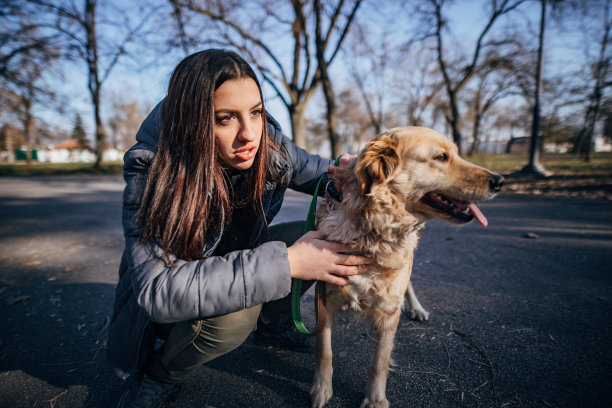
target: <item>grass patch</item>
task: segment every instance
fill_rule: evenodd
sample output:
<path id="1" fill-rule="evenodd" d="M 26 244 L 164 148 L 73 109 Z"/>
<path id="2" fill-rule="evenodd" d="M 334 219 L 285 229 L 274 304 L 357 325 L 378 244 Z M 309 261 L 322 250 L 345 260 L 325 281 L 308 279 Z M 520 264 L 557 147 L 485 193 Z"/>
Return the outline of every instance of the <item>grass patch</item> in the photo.
<path id="1" fill-rule="evenodd" d="M 577 156 L 569 154 L 541 154 L 540 159 L 541 164 L 556 176 L 586 176 L 605 177 L 612 176 L 612 153 L 594 153 L 590 162 L 586 162 Z M 96 169 L 92 163 L 64 163 L 58 164 L 33 162 L 30 167 L 24 163 L 0 164 L 0 176 L 56 175 L 69 174 L 120 174 L 123 169 L 123 161 L 104 163 L 101 169 Z M 478 154 L 465 158 L 469 161 L 490 169 L 500 174 L 507 175 L 522 169 L 528 162 L 528 153 L 512 153 L 510 154 Z"/>
<path id="2" fill-rule="evenodd" d="M 40 163 L 34 162 L 29 166 L 24 163 L 0 164 L 0 176 L 33 176 L 56 175 L 72 175 L 81 174 L 86 175 L 115 174 L 120 174 L 123 169 L 123 161 L 109 162 L 105 163 L 98 169 L 94 167 L 93 163 Z"/>
<path id="3" fill-rule="evenodd" d="M 594 153 L 590 162 L 586 162 L 577 156 L 570 154 L 542 154 L 540 157 L 540 162 L 545 169 L 557 176 L 594 176 L 603 177 L 612 175 L 612 153 Z M 527 153 L 513 153 L 509 154 L 478 154 L 467 158 L 467 160 L 474 163 L 490 169 L 501 174 L 507 175 L 520 170 L 527 165 L 529 159 Z"/>
<path id="4" fill-rule="evenodd" d="M 590 162 L 586 162 L 577 156 L 569 154 L 542 154 L 539 161 L 551 175 L 545 178 L 509 176 L 523 168 L 528 162 L 528 154 L 512 154 L 486 155 L 476 155 L 467 159 L 506 176 L 506 182 L 503 188 L 504 192 L 534 195 L 543 195 L 555 197 L 577 197 L 593 199 L 603 199 L 612 200 L 612 153 L 594 153 Z"/>

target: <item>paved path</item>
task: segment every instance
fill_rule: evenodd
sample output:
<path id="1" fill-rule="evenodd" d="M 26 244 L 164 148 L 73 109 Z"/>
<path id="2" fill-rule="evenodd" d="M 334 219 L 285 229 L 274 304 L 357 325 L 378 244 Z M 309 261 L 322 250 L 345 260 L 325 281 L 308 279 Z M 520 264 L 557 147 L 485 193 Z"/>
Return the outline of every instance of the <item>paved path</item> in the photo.
<path id="1" fill-rule="evenodd" d="M 435 220 L 428 225 L 415 258 L 414 286 L 423 304 L 432 314 L 429 323 L 413 322 L 405 315 L 400 322 L 394 354 L 396 365 L 388 384 L 388 397 L 393 407 L 607 407 L 612 395 L 612 202 L 607 201 L 503 195 L 481 206 L 491 224 L 485 229 L 475 223 L 459 228 Z M 0 178 L 0 407 L 110 407 L 122 385 L 106 366 L 104 344 L 113 299 L 117 268 L 123 244 L 120 222 L 122 181 L 119 176 Z M 244 346 L 200 369 L 172 407 L 309 407 L 308 389 L 315 363 L 310 355 Z M 328 407 L 358 407 L 364 392 L 374 342 L 368 325 L 341 314 L 334 333 L 335 393 Z M 290 194 L 277 221 L 303 218 L 308 204 L 305 195 Z"/>

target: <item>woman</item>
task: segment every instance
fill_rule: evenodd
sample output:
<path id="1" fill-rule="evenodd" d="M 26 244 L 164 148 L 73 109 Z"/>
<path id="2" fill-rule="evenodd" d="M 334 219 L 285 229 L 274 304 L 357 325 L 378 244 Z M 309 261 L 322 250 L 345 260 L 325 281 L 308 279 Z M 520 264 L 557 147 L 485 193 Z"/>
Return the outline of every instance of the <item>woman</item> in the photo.
<path id="1" fill-rule="evenodd" d="M 118 406 L 157 407 L 177 392 L 179 387 L 197 367 L 238 347 L 255 328 L 262 304 L 266 303 L 260 325 L 288 314 L 291 278 L 326 281 L 338 285 L 347 284 L 347 276 L 365 272 L 370 259 L 342 253 L 351 251 L 350 247 L 321 240 L 315 231 L 300 237 L 303 223 L 293 223 L 267 227 L 280 208 L 286 188 L 312 194 L 318 178 L 331 164 L 329 160 L 308 154 L 282 135 L 279 125 L 265 113 L 260 84 L 248 64 L 235 53 L 219 50 L 207 50 L 189 56 L 178 65 L 171 77 L 167 96 L 144 121 L 136 137 L 138 143 L 126 153 L 124 168 L 125 187 L 123 213 L 125 242 L 108 342 L 108 358 L 115 372 L 123 378 L 142 372 L 142 381 L 122 396 Z"/>

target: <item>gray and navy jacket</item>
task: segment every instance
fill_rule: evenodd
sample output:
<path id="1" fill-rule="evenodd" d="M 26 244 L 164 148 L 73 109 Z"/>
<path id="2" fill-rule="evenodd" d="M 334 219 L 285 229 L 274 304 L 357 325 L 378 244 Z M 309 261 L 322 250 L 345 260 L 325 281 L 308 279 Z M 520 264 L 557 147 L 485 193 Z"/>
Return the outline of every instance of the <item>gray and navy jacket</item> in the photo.
<path id="1" fill-rule="evenodd" d="M 269 168 L 263 200 L 265 219 L 241 212 L 246 210 L 237 209 L 221 236 L 208 236 L 201 260 L 187 261 L 170 256 L 173 265 L 169 265 L 161 248 L 153 242 L 140 242 L 142 227 L 134 219 L 141 202 L 149 168 L 156 153 L 163 112 L 163 100 L 154 109 L 143 122 L 136 136 L 137 143 L 124 155 L 124 177 L 126 184 L 123 196 L 123 210 L 122 217 L 125 245 L 119 269 L 119 278 L 107 345 L 109 362 L 116 374 L 123 378 L 144 367 L 151 356 L 156 340 L 151 326 L 151 322 L 163 324 L 201 319 L 230 313 L 284 297 L 290 293 L 291 282 L 286 244 L 279 242 L 259 243 L 259 238 L 280 209 L 287 187 L 310 195 L 314 193 L 319 176 L 325 172 L 332 161 L 308 153 L 294 144 L 283 134 L 279 124 L 268 115 L 268 136 L 284 154 L 269 149 Z M 229 179 L 235 188 L 241 181 L 239 173 Z"/>

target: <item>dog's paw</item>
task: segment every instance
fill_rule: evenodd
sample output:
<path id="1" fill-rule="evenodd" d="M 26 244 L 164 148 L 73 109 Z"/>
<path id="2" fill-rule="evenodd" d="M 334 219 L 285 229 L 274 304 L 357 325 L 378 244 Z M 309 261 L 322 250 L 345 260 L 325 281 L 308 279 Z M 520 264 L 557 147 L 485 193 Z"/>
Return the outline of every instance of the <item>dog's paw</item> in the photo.
<path id="1" fill-rule="evenodd" d="M 312 404 L 312 408 L 323 408 L 331 398 L 333 394 L 332 386 L 324 383 L 323 381 L 315 381 L 312 386 L 310 392 Z"/>
<path id="2" fill-rule="evenodd" d="M 361 408 L 389 408 L 389 403 L 388 401 L 385 397 L 381 400 L 376 400 L 366 397 L 363 401 L 360 407 Z"/>
<path id="3" fill-rule="evenodd" d="M 410 310 L 411 318 L 414 320 L 425 321 L 429 320 L 429 317 L 430 313 L 424 309 L 422 308 L 415 308 Z"/>

